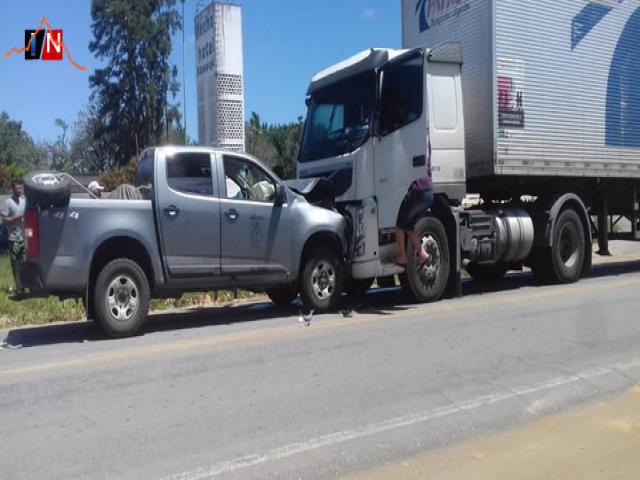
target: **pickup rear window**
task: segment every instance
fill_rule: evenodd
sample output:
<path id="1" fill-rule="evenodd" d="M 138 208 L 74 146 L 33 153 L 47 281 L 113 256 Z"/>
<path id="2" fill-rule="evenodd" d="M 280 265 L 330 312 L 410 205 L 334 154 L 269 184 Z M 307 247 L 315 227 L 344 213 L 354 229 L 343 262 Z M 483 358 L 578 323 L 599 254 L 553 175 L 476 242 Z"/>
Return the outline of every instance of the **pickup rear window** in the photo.
<path id="1" fill-rule="evenodd" d="M 211 163 L 211 156 L 207 153 L 183 152 L 169 156 L 166 161 L 167 171 L 167 182 L 169 187 L 180 192 L 209 196 L 213 195 Z"/>
<path id="2" fill-rule="evenodd" d="M 142 153 L 137 166 L 136 177 L 136 186 L 140 188 L 143 198 L 151 199 L 154 185 L 154 161 L 155 149 L 149 149 Z"/>

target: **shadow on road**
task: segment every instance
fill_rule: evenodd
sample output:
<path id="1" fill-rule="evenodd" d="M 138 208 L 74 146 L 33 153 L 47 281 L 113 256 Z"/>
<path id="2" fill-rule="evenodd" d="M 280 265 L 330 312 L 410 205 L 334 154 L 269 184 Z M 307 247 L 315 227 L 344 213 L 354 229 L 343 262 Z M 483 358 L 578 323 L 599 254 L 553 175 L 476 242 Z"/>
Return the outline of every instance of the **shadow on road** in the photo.
<path id="1" fill-rule="evenodd" d="M 278 308 L 268 302 L 242 304 L 230 307 L 197 308 L 181 311 L 159 312 L 150 316 L 141 334 L 148 334 L 159 332 L 252 322 L 299 315 L 301 304 L 298 299 L 290 308 Z M 109 341 L 92 322 L 76 322 L 74 323 L 23 328 L 11 330 L 4 341 L 4 348 L 21 348 L 55 344 Z M 410 308 L 404 299 L 400 287 L 372 289 L 355 309 L 356 313 L 386 315 Z M 464 278 L 462 287 L 463 297 L 531 287 L 539 287 L 529 272 L 515 272 L 509 274 L 502 280 L 490 283 L 483 283 Z M 594 265 L 591 278 L 611 277 L 640 271 L 640 260 Z"/>

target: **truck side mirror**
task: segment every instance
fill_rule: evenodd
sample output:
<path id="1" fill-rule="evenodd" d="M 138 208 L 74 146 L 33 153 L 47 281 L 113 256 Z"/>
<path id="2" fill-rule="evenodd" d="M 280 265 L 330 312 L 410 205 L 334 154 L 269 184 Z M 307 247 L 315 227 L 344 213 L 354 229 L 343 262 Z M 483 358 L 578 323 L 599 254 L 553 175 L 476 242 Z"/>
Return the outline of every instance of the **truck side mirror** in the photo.
<path id="1" fill-rule="evenodd" d="M 275 187 L 275 206 L 280 206 L 286 203 L 287 203 L 287 196 L 285 188 L 282 184 L 276 182 Z"/>

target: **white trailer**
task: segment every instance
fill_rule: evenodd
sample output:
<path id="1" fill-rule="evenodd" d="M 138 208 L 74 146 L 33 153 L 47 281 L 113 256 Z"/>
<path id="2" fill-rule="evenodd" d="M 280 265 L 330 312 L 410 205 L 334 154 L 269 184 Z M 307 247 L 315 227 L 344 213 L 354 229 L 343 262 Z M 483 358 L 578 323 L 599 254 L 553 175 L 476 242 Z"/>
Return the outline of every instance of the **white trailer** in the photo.
<path id="1" fill-rule="evenodd" d="M 399 274 L 406 293 L 424 302 L 459 293 L 462 266 L 476 279 L 497 278 L 509 269 L 530 265 L 536 277 L 545 282 L 574 282 L 591 269 L 592 216 L 598 215 L 601 250 L 607 249 L 607 214 L 628 217 L 632 230 L 616 236 L 638 240 L 640 169 L 640 62 L 640 6 L 638 0 L 598 1 L 404 0 L 403 5 L 403 50 L 371 49 L 314 75 L 308 90 L 308 112 L 298 166 L 298 178 L 327 177 L 336 185 L 336 205 L 352 218 L 354 229 L 348 262 L 353 284 L 365 288 L 373 278 Z M 413 254 L 405 273 L 390 262 L 396 250 L 393 228 L 400 204 L 411 181 L 424 175 L 428 164 L 432 167 L 436 200 L 430 212 L 423 212 L 416 228 L 431 258 L 426 267 L 417 272 Z M 468 193 L 480 195 L 481 201 L 466 209 L 461 203 Z"/>

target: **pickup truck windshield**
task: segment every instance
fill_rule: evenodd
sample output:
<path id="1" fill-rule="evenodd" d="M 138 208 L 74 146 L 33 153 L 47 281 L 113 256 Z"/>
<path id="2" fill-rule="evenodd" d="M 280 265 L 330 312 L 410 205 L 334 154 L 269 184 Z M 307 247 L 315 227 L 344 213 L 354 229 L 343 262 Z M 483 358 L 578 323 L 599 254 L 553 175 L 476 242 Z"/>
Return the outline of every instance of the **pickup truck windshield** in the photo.
<path id="1" fill-rule="evenodd" d="M 352 151 L 360 146 L 368 139 L 372 120 L 375 95 L 375 77 L 373 71 L 344 80 L 312 93 L 299 158 L 300 163 L 343 154 Z"/>

